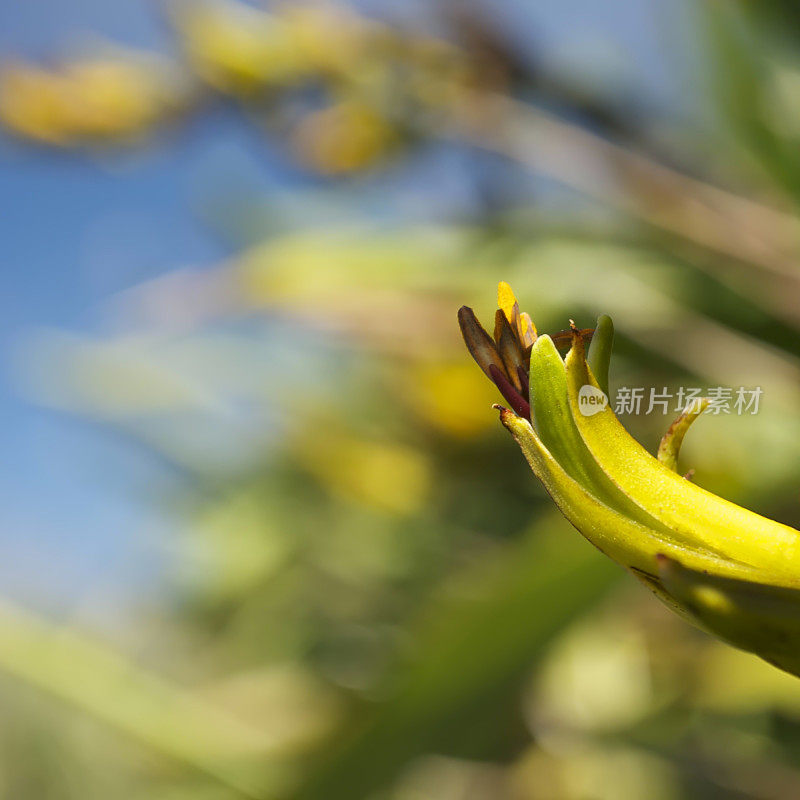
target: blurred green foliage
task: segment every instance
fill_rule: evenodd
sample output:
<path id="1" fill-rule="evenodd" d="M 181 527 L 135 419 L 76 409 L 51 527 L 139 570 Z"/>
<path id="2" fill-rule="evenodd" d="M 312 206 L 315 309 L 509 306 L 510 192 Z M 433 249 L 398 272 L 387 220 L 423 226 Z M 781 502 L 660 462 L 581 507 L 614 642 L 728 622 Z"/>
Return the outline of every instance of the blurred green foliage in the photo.
<path id="1" fill-rule="evenodd" d="M 175 5 L 171 17 L 182 57 L 169 64 L 113 51 L 49 71 L 23 63 L 4 67 L 0 82 L 0 117 L 19 137 L 68 148 L 138 143 L 159 126 L 205 110 L 209 97 L 233 97 L 259 131 L 268 125 L 309 168 L 328 176 L 403 168 L 402 156 L 442 135 L 495 150 L 589 197 L 560 209 L 489 203 L 476 219 L 390 227 L 356 217 L 346 226 L 316 226 L 304 217 L 305 198 L 266 234 L 252 221 L 239 255 L 214 270 L 168 276 L 126 292 L 113 311 L 134 325 L 124 334 L 89 340 L 50 333 L 30 342 L 25 380 L 36 398 L 101 422 L 150 448 L 181 477 L 150 496 L 174 517 L 169 588 L 142 607 L 131 632 L 101 640 L 3 604 L 0 608 L 0 692 L 5 713 L 0 738 L 0 795 L 11 798 L 290 798 L 430 800 L 657 800 L 800 797 L 800 683 L 687 627 L 601 558 L 555 513 L 488 408 L 495 399 L 459 342 L 454 310 L 465 301 L 486 311 L 498 279 L 509 280 L 543 332 L 611 312 L 620 332 L 610 380 L 617 386 L 761 385 L 765 394 L 759 415 L 704 418 L 691 432 L 683 452 L 700 484 L 797 527 L 800 450 L 800 149 L 800 17 L 791 2 L 698 2 L 695 31 L 703 45 L 699 98 L 709 112 L 704 128 L 689 126 L 668 153 L 631 108 L 521 62 L 485 20 L 454 19 L 449 43 L 331 9 L 289 6 L 270 15 L 235 3 Z M 668 421 L 657 415 L 629 419 L 634 434 L 653 451 Z M 292 92 L 321 83 L 325 103 L 297 114 Z M 326 202 L 335 208 L 348 184 L 331 178 Z M 487 109 L 501 109 L 489 133 L 479 124 Z"/>

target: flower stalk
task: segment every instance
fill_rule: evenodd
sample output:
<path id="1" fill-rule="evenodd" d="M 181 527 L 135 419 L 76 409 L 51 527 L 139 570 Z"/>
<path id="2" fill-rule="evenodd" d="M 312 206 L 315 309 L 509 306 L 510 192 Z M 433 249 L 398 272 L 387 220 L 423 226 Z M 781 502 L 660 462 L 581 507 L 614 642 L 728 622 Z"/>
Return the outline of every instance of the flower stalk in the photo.
<path id="1" fill-rule="evenodd" d="M 498 407 L 501 421 L 519 445 L 532 470 L 567 519 L 595 546 L 633 573 L 672 609 L 712 634 L 800 676 L 800 532 L 741 507 L 703 489 L 677 472 L 679 451 L 686 432 L 707 406 L 707 400 L 685 410 L 667 431 L 655 458 L 628 434 L 608 403 L 608 376 L 614 331 L 610 317 L 600 316 L 596 329 L 578 330 L 573 323 L 568 331 L 539 335 L 528 315 L 522 313 L 508 284 L 500 284 L 494 339 L 484 330 L 469 307 L 459 310 L 459 322 L 469 351 L 512 408 Z M 587 396 L 603 400 L 588 411 L 584 404 Z M 569 349 L 563 359 L 558 349 L 566 345 Z"/>

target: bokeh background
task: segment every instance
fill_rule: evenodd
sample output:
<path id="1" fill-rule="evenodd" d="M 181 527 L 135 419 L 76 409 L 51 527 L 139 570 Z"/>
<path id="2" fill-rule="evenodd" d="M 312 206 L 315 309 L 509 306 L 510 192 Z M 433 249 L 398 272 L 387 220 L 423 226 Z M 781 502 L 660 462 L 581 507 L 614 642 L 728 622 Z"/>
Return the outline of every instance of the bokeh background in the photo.
<path id="1" fill-rule="evenodd" d="M 618 332 L 611 387 L 760 386 L 759 414 L 706 416 L 690 432 L 682 459 L 701 485 L 797 527 L 800 519 L 800 12 L 790 0 L 361 1 L 355 4 L 9 0 L 0 2 L 0 433 L 0 797 L 16 800 L 236 800 L 244 798 L 343 800 L 656 800 L 800 797 L 800 682 L 691 629 L 581 539 L 555 511 L 489 408 L 496 396 L 459 341 L 454 312 L 464 302 L 490 321 L 497 280 L 508 280 L 542 332 L 612 313 Z M 671 419 L 657 414 L 628 417 L 626 424 L 652 452 Z"/>

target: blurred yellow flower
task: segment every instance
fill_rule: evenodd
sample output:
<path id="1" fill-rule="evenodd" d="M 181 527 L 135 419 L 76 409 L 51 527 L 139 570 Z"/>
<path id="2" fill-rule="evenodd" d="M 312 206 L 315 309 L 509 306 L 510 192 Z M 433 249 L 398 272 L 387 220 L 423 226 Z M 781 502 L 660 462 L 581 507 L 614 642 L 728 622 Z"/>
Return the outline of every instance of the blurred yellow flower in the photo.
<path id="1" fill-rule="evenodd" d="M 358 100 L 347 100 L 307 115 L 296 127 L 293 138 L 294 151 L 301 162 L 324 174 L 334 175 L 358 170 L 370 166 L 389 154 L 395 145 L 399 143 L 399 136 L 393 125 L 374 108 Z"/>
<path id="2" fill-rule="evenodd" d="M 423 453 L 411 447 L 393 442 L 362 439 L 349 434 L 327 430 L 323 423 L 307 425 L 297 437 L 293 451 L 298 460 L 332 493 L 364 506 L 399 515 L 413 514 L 423 506 L 433 479 L 431 465 Z"/>
<path id="3" fill-rule="evenodd" d="M 96 141 L 139 138 L 164 116 L 173 111 L 186 100 L 186 87 L 180 85 L 166 66 L 155 59 L 119 56 L 70 62 L 55 71 L 20 62 L 11 62 L 0 68 L 0 120 L 16 134 L 46 143 L 67 146 Z"/>
<path id="4" fill-rule="evenodd" d="M 486 414 L 483 402 L 472 402 L 484 399 L 487 405 L 492 402 L 492 388 L 467 364 L 432 362 L 412 367 L 406 376 L 405 391 L 413 408 L 426 423 L 453 437 L 470 437 L 488 429 L 495 422 Z M 471 398 L 471 402 L 465 403 L 460 400 L 467 397 Z"/>
<path id="5" fill-rule="evenodd" d="M 218 90 L 238 94 L 248 94 L 267 84 L 282 84 L 308 72 L 308 66 L 292 39 L 290 26 L 279 16 L 270 14 L 240 3 L 226 2 L 208 3 L 180 3 L 173 8 L 173 21 L 182 44 L 193 68 L 201 78 Z"/>

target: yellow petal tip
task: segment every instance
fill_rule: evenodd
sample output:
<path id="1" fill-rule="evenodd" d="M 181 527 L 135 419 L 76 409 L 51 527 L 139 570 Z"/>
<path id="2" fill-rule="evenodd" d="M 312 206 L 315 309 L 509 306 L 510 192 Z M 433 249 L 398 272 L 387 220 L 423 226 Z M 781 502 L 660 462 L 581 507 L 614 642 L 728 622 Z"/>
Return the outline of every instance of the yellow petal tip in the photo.
<path id="1" fill-rule="evenodd" d="M 511 324 L 514 319 L 514 307 L 517 303 L 517 299 L 510 285 L 504 281 L 500 281 L 498 285 L 498 306 L 503 312 Z"/>

